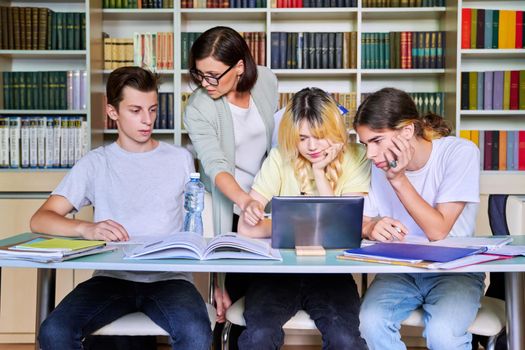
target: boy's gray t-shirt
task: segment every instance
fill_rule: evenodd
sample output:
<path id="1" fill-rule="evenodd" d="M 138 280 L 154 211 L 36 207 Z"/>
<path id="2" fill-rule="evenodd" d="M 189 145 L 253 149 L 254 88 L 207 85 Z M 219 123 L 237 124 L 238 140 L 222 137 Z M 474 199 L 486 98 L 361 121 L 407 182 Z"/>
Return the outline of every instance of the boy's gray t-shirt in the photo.
<path id="1" fill-rule="evenodd" d="M 187 150 L 160 141 L 156 149 L 146 152 L 134 153 L 123 150 L 117 143 L 95 149 L 89 152 L 75 164 L 52 194 L 65 197 L 78 212 L 83 206 L 94 205 L 94 223 L 110 219 L 119 223 L 125 228 L 131 238 L 141 238 L 168 234 L 181 231 L 183 219 L 183 196 L 184 186 L 194 168 L 193 158 Z M 152 282 L 171 279 L 183 279 L 192 281 L 190 273 L 138 271 L 95 271 L 95 276 L 107 276 L 139 282 Z"/>

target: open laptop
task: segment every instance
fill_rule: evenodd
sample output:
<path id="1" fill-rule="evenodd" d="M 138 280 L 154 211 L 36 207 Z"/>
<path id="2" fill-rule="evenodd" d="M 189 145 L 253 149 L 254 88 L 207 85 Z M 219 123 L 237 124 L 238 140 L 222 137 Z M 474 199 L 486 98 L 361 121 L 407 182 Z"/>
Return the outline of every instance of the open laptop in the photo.
<path id="1" fill-rule="evenodd" d="M 341 249 L 356 248 L 360 247 L 363 215 L 364 198 L 359 196 L 331 197 L 297 196 L 281 196 L 272 198 L 272 237 L 271 242 L 273 248 L 292 249 L 296 246 L 321 246 L 327 249 L 337 248 Z"/>

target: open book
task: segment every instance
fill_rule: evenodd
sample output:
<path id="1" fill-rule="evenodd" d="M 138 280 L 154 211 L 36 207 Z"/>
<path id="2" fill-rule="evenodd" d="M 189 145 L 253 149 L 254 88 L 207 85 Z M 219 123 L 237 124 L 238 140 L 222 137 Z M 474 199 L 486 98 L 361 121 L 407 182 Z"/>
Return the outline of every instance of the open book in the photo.
<path id="1" fill-rule="evenodd" d="M 208 241 L 205 238 L 198 234 L 187 232 L 181 232 L 153 240 L 140 245 L 133 248 L 124 250 L 126 258 L 135 259 L 161 259 L 174 258 L 206 260 L 217 259 L 259 259 L 282 260 L 280 253 L 277 249 L 272 249 L 268 240 L 256 239 L 246 237 L 233 233 L 228 233 L 219 235 Z"/>

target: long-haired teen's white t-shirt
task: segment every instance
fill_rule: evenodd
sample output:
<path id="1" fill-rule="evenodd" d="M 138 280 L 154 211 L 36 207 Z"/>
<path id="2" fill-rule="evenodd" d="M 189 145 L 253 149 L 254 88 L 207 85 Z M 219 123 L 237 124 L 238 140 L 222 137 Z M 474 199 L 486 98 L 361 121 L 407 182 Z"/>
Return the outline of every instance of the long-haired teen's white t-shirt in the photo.
<path id="1" fill-rule="evenodd" d="M 470 141 L 450 136 L 440 138 L 432 141 L 432 150 L 428 161 L 421 169 L 414 171 L 406 171 L 407 177 L 416 190 L 428 204 L 434 207 L 439 203 L 456 202 L 466 202 L 465 207 L 450 232 L 450 236 L 472 236 L 474 232 L 479 201 L 480 156 L 478 148 Z M 384 170 L 373 167 L 371 177 L 371 184 L 369 195 L 365 199 L 364 215 L 371 217 L 390 217 L 403 223 L 409 230 L 408 237 L 426 237 L 422 229 L 409 214 L 397 196 L 387 179 Z"/>

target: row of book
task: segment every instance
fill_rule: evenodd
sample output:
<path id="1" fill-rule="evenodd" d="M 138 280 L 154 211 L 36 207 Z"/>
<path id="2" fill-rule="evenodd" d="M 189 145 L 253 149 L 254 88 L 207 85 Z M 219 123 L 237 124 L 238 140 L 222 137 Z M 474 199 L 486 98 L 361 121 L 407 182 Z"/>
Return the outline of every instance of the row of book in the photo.
<path id="1" fill-rule="evenodd" d="M 357 32 L 325 32 L 321 33 L 301 32 L 271 32 L 271 67 L 274 69 L 352 69 L 357 67 L 356 56 Z"/>
<path id="2" fill-rule="evenodd" d="M 345 125 L 348 129 L 352 129 L 352 119 L 355 114 L 357 107 L 356 92 L 344 93 L 333 92 L 329 94 L 334 98 L 334 100 L 346 109 L 346 113 L 343 114 Z M 295 92 L 290 92 L 286 93 L 280 93 L 279 96 L 278 109 L 284 108 L 287 104 L 294 96 Z"/>
<path id="3" fill-rule="evenodd" d="M 475 72 L 461 72 L 461 110 L 525 110 L 525 70 L 516 71 L 497 71 Z"/>
<path id="4" fill-rule="evenodd" d="M 444 68 L 445 48 L 445 33 L 441 31 L 433 31 L 431 32 L 399 32 L 377 33 L 362 33 L 362 68 L 369 69 L 429 69 Z"/>
<path id="5" fill-rule="evenodd" d="M 103 8 L 121 8 L 128 9 L 154 8 L 158 9 L 165 8 L 173 8 L 173 0 L 103 0 Z"/>
<path id="6" fill-rule="evenodd" d="M 49 71 L 27 72 L 2 72 L 3 86 L 3 100 L 5 109 L 14 109 L 29 110 L 33 109 L 56 110 L 85 110 L 87 107 L 86 71 L 74 70 L 76 71 Z"/>
<path id="7" fill-rule="evenodd" d="M 266 65 L 266 32 L 239 32 L 246 42 L 257 65 Z M 193 44 L 202 33 L 198 32 L 181 32 L 181 69 L 187 69 L 190 50 Z"/>
<path id="8" fill-rule="evenodd" d="M 430 113 L 436 114 L 444 117 L 444 108 L 445 104 L 444 97 L 445 96 L 444 92 L 407 92 L 413 100 L 420 115 L 424 115 Z M 361 96 L 361 101 L 364 101 L 371 93 L 363 93 Z"/>
<path id="9" fill-rule="evenodd" d="M 504 49 L 525 48 L 525 38 L 524 11 L 487 9 L 482 9 L 462 8 L 461 48 L 466 49 Z"/>
<path id="10" fill-rule="evenodd" d="M 266 0 L 181 0 L 181 8 L 266 8 Z"/>
<path id="11" fill-rule="evenodd" d="M 481 170 L 525 170 L 525 130 L 514 131 L 496 130 L 481 131 L 479 130 L 461 130 L 460 136 L 473 142 L 478 146 L 480 150 Z"/>
<path id="12" fill-rule="evenodd" d="M 173 54 L 173 32 L 159 32 L 157 33 L 134 33 L 133 38 L 111 38 L 104 32 L 104 69 L 110 70 L 125 66 L 136 66 L 147 67 L 152 70 L 162 70 L 173 69 L 173 63 L 174 59 Z"/>
<path id="13" fill-rule="evenodd" d="M 159 93 L 158 97 L 158 101 L 157 116 L 154 125 L 154 130 L 173 130 L 174 126 L 174 93 Z M 106 117 L 105 125 L 105 129 L 111 130 L 112 129 L 117 129 L 117 124 L 112 118 Z"/>
<path id="14" fill-rule="evenodd" d="M 272 8 L 311 8 L 334 7 L 357 7 L 357 0 L 272 0 L 271 4 Z"/>
<path id="15" fill-rule="evenodd" d="M 362 0 L 362 7 L 445 7 L 445 0 Z"/>
<path id="16" fill-rule="evenodd" d="M 75 13 L 55 12 L 47 8 L 25 7 L 0 7 L 0 49 L 13 50 L 85 50 L 85 13 Z"/>
<path id="17" fill-rule="evenodd" d="M 0 167 L 5 168 L 68 168 L 73 166 L 88 150 L 89 137 L 87 124 L 84 118 L 76 116 L 46 116 L 40 117 L 0 116 Z"/>

